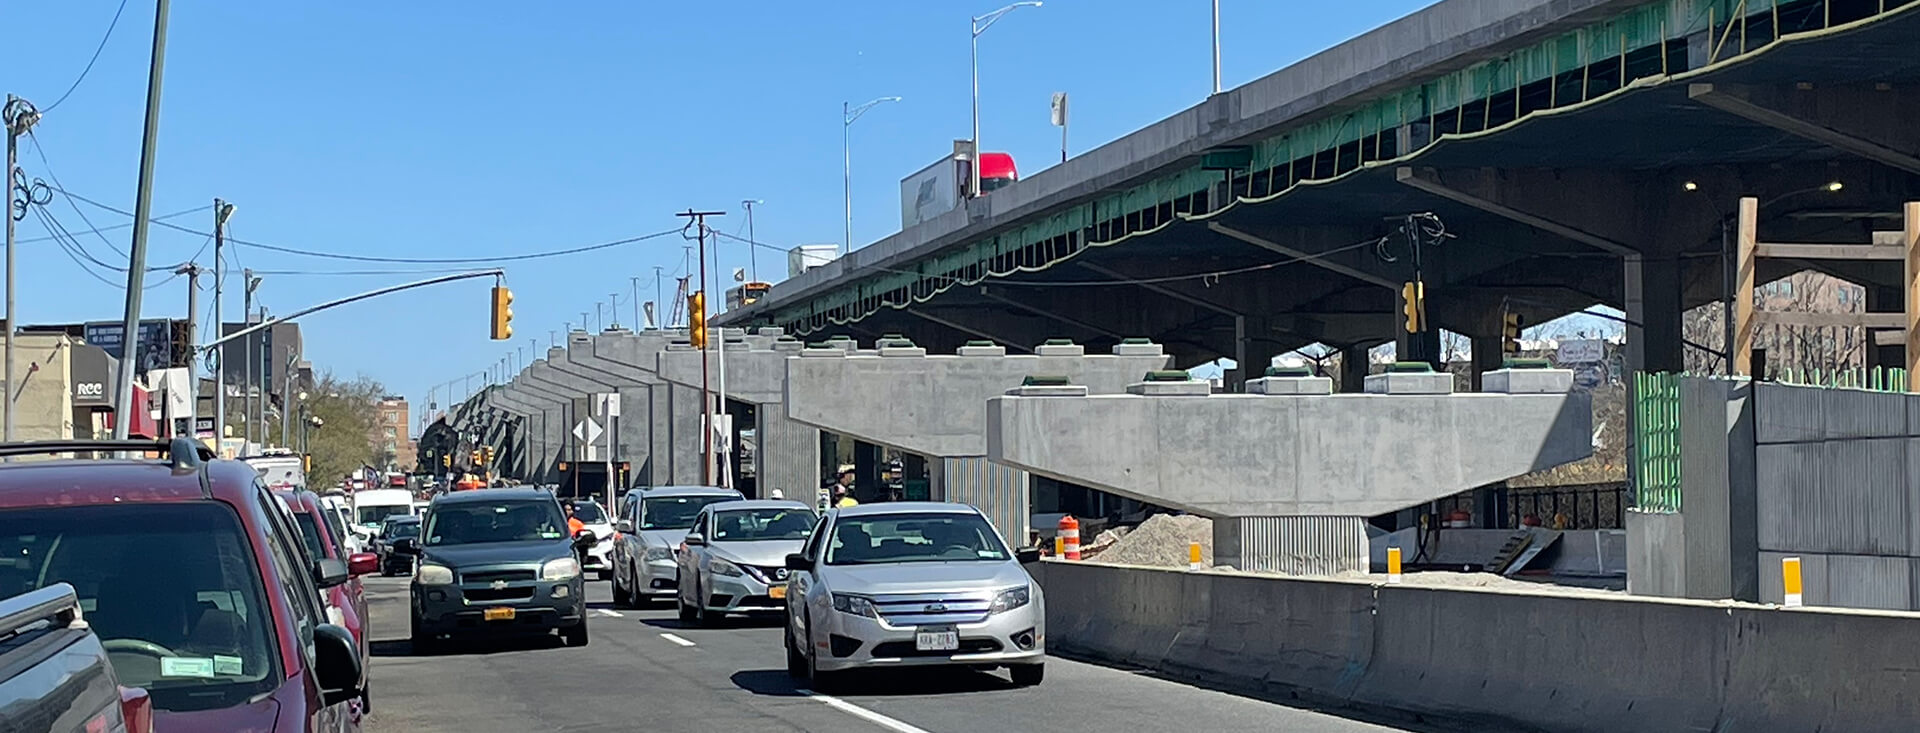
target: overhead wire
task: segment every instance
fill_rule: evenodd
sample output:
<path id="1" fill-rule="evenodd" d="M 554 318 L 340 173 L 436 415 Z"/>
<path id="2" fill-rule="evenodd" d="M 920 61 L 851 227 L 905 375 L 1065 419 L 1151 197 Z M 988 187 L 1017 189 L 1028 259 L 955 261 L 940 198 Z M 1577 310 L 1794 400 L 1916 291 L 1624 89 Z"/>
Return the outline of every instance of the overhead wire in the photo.
<path id="1" fill-rule="evenodd" d="M 659 238 L 681 232 L 680 227 L 638 236 L 570 248 L 529 253 L 455 258 L 411 258 L 370 256 L 302 249 L 247 240 L 231 236 L 224 238 L 228 244 L 300 256 L 362 262 L 408 264 L 476 264 L 524 261 L 564 256 L 602 250 Z M 82 202 L 125 216 L 134 216 L 131 212 L 96 201 L 60 188 L 55 189 Z M 183 232 L 206 235 L 210 232 L 165 222 L 156 222 L 161 226 Z"/>
<path id="2" fill-rule="evenodd" d="M 78 76 L 61 96 L 42 111 L 43 114 L 51 111 L 56 108 L 74 92 L 88 76 L 101 55 L 106 45 L 110 39 L 127 4 L 127 0 L 121 0 L 106 30 L 92 55 Z"/>

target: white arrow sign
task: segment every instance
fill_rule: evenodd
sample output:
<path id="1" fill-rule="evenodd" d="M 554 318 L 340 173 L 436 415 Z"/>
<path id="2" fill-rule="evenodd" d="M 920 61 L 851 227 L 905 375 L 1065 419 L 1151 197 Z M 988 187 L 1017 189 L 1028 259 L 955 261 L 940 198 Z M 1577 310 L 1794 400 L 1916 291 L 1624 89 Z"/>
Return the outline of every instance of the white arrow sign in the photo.
<path id="1" fill-rule="evenodd" d="M 578 439 L 585 443 L 592 444 L 602 435 L 603 430 L 591 417 L 583 420 L 574 427 L 572 434 Z"/>

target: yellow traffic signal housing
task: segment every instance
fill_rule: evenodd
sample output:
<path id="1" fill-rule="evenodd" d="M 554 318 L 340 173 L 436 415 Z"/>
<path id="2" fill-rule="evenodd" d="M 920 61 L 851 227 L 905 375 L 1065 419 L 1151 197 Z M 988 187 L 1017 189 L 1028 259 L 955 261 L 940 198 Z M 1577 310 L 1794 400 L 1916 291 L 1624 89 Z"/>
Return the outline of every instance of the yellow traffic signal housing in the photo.
<path id="1" fill-rule="evenodd" d="M 1402 292 L 1403 308 L 1403 323 L 1407 333 L 1418 333 L 1426 330 L 1424 300 L 1424 287 L 1422 282 L 1415 281 L 1404 283 Z"/>
<path id="2" fill-rule="evenodd" d="M 1505 353 L 1514 354 L 1520 351 L 1519 341 L 1524 320 L 1520 314 L 1506 311 L 1503 315 L 1502 348 Z"/>
<path id="3" fill-rule="evenodd" d="M 691 345 L 697 349 L 704 349 L 707 342 L 707 326 L 703 291 L 696 291 L 688 296 L 688 310 L 689 336 Z"/>
<path id="4" fill-rule="evenodd" d="M 443 462 L 443 467 L 451 468 L 451 456 L 448 454 L 443 454 L 442 456 Z"/>
<path id="5" fill-rule="evenodd" d="M 491 328 L 490 335 L 492 340 L 509 340 L 512 336 L 511 320 L 513 315 L 510 305 L 513 299 L 510 290 L 502 286 L 494 286 L 492 290 L 491 303 Z"/>

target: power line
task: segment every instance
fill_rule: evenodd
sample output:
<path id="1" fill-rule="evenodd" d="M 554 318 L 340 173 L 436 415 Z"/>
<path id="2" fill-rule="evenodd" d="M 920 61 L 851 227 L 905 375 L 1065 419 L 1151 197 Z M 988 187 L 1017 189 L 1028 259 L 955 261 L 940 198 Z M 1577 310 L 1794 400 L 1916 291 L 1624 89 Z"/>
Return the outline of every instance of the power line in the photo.
<path id="1" fill-rule="evenodd" d="M 200 206 L 154 217 L 149 221 L 156 222 L 210 210 L 212 206 Z M 108 231 L 130 228 L 133 224 L 129 223 L 107 225 L 79 232 L 79 234 L 95 234 Z M 56 240 L 55 236 L 49 235 L 38 237 L 16 239 L 16 243 L 23 244 Z"/>
<path id="2" fill-rule="evenodd" d="M 41 112 L 50 112 L 69 97 L 87 77 L 94 66 L 112 35 L 127 4 L 127 0 L 121 0 L 106 30 L 91 57 L 79 75 L 64 93 Z"/>
<path id="3" fill-rule="evenodd" d="M 649 234 L 565 249 L 510 255 L 456 258 L 408 258 L 380 257 L 300 249 L 240 239 L 228 235 L 224 241 L 236 245 L 300 256 L 361 262 L 408 264 L 477 264 L 533 260 L 578 254 L 611 248 L 681 233 L 681 227 Z M 57 187 L 49 187 L 80 201 L 125 216 L 133 216 L 130 212 L 113 207 Z M 155 220 L 159 226 L 193 234 L 208 235 L 206 231 Z"/>

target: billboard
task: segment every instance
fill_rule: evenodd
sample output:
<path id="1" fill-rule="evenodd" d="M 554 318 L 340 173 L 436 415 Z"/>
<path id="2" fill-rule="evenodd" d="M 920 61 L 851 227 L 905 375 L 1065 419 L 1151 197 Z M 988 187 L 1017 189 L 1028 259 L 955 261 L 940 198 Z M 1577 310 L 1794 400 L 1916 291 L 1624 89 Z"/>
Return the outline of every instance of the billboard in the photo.
<path id="1" fill-rule="evenodd" d="M 137 372 L 143 374 L 152 370 L 184 365 L 184 360 L 176 365 L 172 322 L 166 319 L 143 320 L 139 324 L 139 340 L 136 358 L 131 362 Z M 88 343 L 99 347 L 124 365 L 128 362 L 123 355 L 124 329 L 122 322 L 94 322 L 83 324 L 83 339 Z"/>

